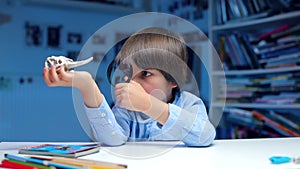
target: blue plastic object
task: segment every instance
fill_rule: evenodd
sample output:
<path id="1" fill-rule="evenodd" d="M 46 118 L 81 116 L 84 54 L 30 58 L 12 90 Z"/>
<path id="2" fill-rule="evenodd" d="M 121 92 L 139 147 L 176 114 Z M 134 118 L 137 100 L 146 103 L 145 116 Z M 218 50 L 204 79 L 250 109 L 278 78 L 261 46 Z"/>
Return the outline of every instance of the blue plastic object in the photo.
<path id="1" fill-rule="evenodd" d="M 272 164 L 278 164 L 287 163 L 292 161 L 292 158 L 283 156 L 272 156 L 274 157 L 270 157 L 269 160 L 270 160 Z"/>

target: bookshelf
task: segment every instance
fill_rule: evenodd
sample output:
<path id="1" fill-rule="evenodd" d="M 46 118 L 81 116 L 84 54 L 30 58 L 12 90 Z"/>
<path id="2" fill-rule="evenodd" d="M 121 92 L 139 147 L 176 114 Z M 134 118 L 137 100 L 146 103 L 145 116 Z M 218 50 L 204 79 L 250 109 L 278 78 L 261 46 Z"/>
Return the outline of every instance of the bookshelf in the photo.
<path id="1" fill-rule="evenodd" d="M 299 124 L 300 96 L 300 24 L 297 22 L 300 18 L 300 13 L 299 2 L 295 2 L 249 0 L 214 0 L 209 2 L 209 38 L 218 53 L 221 63 L 213 57 L 209 57 L 209 72 L 214 91 L 211 92 L 211 110 L 217 112 L 223 112 L 222 120 L 217 128 L 218 134 L 217 138 L 246 138 L 295 136 L 281 131 L 282 126 L 277 128 L 263 120 L 256 118 L 253 112 L 260 112 L 264 115 L 272 117 L 277 122 L 281 125 L 289 125 L 276 119 L 274 114 L 279 114 L 286 117 L 293 118 L 289 120 Z M 295 132 L 300 133 L 299 128 Z M 291 125 L 287 128 L 294 128 Z"/>

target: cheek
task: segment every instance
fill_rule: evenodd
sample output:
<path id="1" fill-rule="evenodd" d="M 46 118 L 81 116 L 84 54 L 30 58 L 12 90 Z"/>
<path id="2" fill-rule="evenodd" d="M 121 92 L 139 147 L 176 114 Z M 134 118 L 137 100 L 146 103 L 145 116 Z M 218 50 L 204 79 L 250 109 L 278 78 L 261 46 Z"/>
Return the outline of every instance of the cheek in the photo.
<path id="1" fill-rule="evenodd" d="M 149 95 L 154 89 L 155 91 L 155 87 L 146 83 L 141 83 L 143 84 L 140 84 Z"/>
<path id="2" fill-rule="evenodd" d="M 167 92 L 163 89 L 161 89 L 161 87 L 149 85 L 150 84 L 144 84 L 146 85 L 142 85 L 142 86 L 147 93 L 159 99 L 159 100 L 166 101 L 167 97 L 167 93 L 164 92 Z"/>
<path id="3" fill-rule="evenodd" d="M 165 86 L 161 86 L 157 85 L 159 86 L 146 84 L 144 85 L 142 85 L 142 86 L 147 93 L 160 99 L 161 100 L 165 100 L 166 98 L 170 93 L 171 90 L 172 92 L 172 89 Z"/>
<path id="4" fill-rule="evenodd" d="M 158 89 L 159 91 L 160 87 L 156 85 L 156 84 L 149 81 L 140 81 L 138 82 L 148 94 L 151 94 L 153 91 Z"/>

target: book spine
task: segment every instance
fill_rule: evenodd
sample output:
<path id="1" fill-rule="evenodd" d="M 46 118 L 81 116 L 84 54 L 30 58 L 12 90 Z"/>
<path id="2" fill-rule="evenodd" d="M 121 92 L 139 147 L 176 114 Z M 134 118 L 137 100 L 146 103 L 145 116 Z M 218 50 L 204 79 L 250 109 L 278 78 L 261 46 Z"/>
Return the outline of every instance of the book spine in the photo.
<path id="1" fill-rule="evenodd" d="M 258 36 L 259 40 L 261 40 L 265 38 L 269 37 L 273 34 L 280 32 L 281 32 L 288 29 L 290 27 L 286 24 L 283 25 L 272 30 L 268 32 L 261 34 Z"/>
<path id="2" fill-rule="evenodd" d="M 230 37 L 231 36 L 226 36 L 226 39 L 225 40 L 230 53 L 230 57 L 234 58 L 234 59 L 237 64 L 237 65 L 242 66 L 243 64 L 235 48 L 234 49 L 234 45 Z"/>
<path id="3" fill-rule="evenodd" d="M 281 131 L 291 136 L 299 137 L 300 135 L 300 134 L 297 133 L 291 130 L 271 119 L 258 112 L 254 110 L 253 112 L 253 116 L 257 117 L 257 118 L 266 122 L 266 123 L 270 125 L 270 127 L 275 127 L 273 128 Z"/>
<path id="4" fill-rule="evenodd" d="M 293 128 L 297 130 L 300 130 L 300 125 L 299 125 L 288 119 L 283 116 L 282 116 L 278 114 L 273 111 L 271 111 L 270 114 L 279 120 L 285 123 Z"/>
<path id="5" fill-rule="evenodd" d="M 235 34 L 232 34 L 229 36 L 231 41 L 233 45 L 233 47 L 236 51 L 241 61 L 243 66 L 249 67 L 250 63 L 249 64 L 241 48 L 240 43 L 239 43 Z"/>
<path id="6" fill-rule="evenodd" d="M 227 9 L 226 7 L 227 5 L 226 6 L 226 1 L 224 0 L 220 0 L 221 9 L 222 23 L 226 23 L 228 20 L 228 16 L 226 8 Z"/>

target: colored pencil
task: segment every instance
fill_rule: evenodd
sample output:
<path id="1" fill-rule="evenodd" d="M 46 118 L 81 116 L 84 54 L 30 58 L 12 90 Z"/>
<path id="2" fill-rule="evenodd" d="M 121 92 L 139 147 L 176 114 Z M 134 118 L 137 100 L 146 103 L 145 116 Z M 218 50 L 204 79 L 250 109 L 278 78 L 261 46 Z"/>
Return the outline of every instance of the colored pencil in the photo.
<path id="1" fill-rule="evenodd" d="M 78 169 L 80 168 L 68 165 L 57 163 L 51 161 L 43 160 L 34 158 L 24 157 L 26 156 L 21 156 L 10 154 L 5 154 L 4 156 L 9 159 L 15 160 L 19 161 L 28 162 L 34 163 L 46 166 L 53 166 L 58 168 L 71 169 Z"/>
<path id="2" fill-rule="evenodd" d="M 127 165 L 123 164 L 112 163 L 108 162 L 97 161 L 93 160 L 81 159 L 68 158 L 62 157 L 53 157 L 35 156 L 31 156 L 29 157 L 43 160 L 48 160 L 53 162 L 65 164 L 69 165 L 86 166 L 92 169 L 123 169 L 127 168 Z"/>
<path id="3" fill-rule="evenodd" d="M 18 161 L 18 160 L 4 159 L 7 161 L 21 164 L 31 166 L 36 167 L 40 169 L 56 169 L 56 167 L 52 166 L 46 166 L 39 164 L 26 162 Z"/>
<path id="4" fill-rule="evenodd" d="M 27 165 L 14 162 L 4 159 L 0 165 L 0 167 L 14 169 L 40 169 L 37 167 Z"/>

